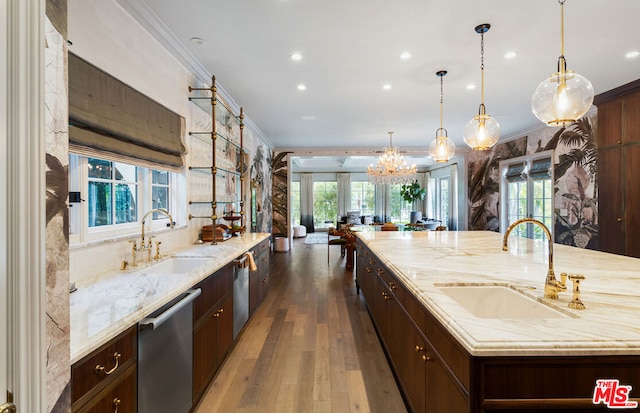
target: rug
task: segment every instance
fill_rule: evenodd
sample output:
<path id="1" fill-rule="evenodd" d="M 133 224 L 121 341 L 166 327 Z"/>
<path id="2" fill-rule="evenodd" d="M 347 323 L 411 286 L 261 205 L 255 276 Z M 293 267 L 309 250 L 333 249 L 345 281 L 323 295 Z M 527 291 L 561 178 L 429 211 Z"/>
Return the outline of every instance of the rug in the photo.
<path id="1" fill-rule="evenodd" d="M 305 244 L 326 244 L 328 243 L 328 239 L 337 239 L 341 237 L 337 236 L 332 236 L 328 237 L 326 232 L 317 232 L 313 233 L 308 233 L 306 236 L 305 240 Z"/>

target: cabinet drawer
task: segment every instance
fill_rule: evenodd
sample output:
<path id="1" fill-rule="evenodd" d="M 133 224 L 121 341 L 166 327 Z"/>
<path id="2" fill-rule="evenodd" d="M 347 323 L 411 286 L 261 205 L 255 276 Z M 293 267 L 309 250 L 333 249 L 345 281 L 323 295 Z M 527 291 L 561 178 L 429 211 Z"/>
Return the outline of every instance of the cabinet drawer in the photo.
<path id="1" fill-rule="evenodd" d="M 197 285 L 196 288 L 201 288 L 202 291 L 200 296 L 194 301 L 194 322 L 199 320 L 212 309 L 213 306 L 228 292 L 232 290 L 233 286 L 233 264 L 232 262 L 214 273 Z"/>
<path id="2" fill-rule="evenodd" d="M 425 330 L 426 336 L 431 343 L 437 350 L 444 362 L 467 390 L 470 388 L 470 357 L 457 341 L 454 340 L 451 336 L 430 313 L 425 312 L 426 320 Z"/>
<path id="3" fill-rule="evenodd" d="M 123 413 L 135 413 L 137 409 L 137 392 L 136 365 L 131 366 L 102 391 L 81 408 L 78 410 L 74 410 L 74 413 L 112 413 L 116 412 Z"/>
<path id="4" fill-rule="evenodd" d="M 98 385 L 105 386 L 123 371 L 128 369 L 131 365 L 135 365 L 137 354 L 137 327 L 133 326 L 83 359 L 74 364 L 71 371 L 72 379 L 72 384 L 71 395 L 73 404 Z"/>

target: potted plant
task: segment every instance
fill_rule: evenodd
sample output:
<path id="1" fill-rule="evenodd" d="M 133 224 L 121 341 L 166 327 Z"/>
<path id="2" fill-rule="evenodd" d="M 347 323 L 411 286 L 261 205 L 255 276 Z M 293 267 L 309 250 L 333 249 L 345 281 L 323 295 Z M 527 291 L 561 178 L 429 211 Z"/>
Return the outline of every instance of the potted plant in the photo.
<path id="1" fill-rule="evenodd" d="M 402 184 L 400 194 L 405 201 L 413 205 L 414 201 L 423 200 L 426 194 L 426 191 L 423 187 L 422 189 L 416 179 L 412 184 Z M 413 225 L 414 224 L 423 217 L 421 211 L 412 211 L 410 221 Z"/>

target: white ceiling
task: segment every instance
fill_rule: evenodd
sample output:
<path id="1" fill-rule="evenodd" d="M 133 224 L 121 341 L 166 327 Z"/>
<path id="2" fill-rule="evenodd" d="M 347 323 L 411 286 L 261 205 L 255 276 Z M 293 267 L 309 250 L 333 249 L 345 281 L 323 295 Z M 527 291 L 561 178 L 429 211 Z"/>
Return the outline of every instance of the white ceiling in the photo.
<path id="1" fill-rule="evenodd" d="M 387 131 L 395 131 L 394 143 L 405 149 L 425 147 L 433 140 L 439 121 L 440 86 L 436 71 L 442 69 L 450 71 L 444 79 L 444 126 L 458 147 L 464 145 L 461 136 L 463 125 L 477 113 L 480 100 L 480 36 L 473 30 L 477 24 L 490 23 L 492 28 L 485 36 L 485 80 L 487 113 L 499 120 L 503 138 L 514 137 L 541 126 L 530 110 L 531 95 L 539 83 L 555 69 L 560 49 L 560 6 L 556 0 L 262 0 L 117 0 L 162 41 L 182 51 L 181 60 L 195 59 L 207 73 L 216 75 L 218 81 L 277 148 L 322 148 L 328 150 L 345 147 L 381 147 L 388 144 Z M 640 49 L 640 0 L 568 0 L 565 5 L 565 51 L 568 67 L 587 77 L 592 83 L 597 94 L 640 78 L 640 58 L 625 58 L 626 53 Z M 304 58 L 296 63 L 289 58 L 293 52 L 300 52 Z M 509 60 L 503 56 L 510 51 L 517 52 L 517 58 Z M 407 50 L 413 56 L 404 62 L 399 56 Z M 204 44 L 198 45 L 189 40 L 193 37 L 203 38 Z M 295 87 L 303 82 L 308 89 L 300 93 Z M 381 89 L 385 83 L 393 85 L 389 91 Z M 467 90 L 468 84 L 477 84 L 476 90 Z"/>

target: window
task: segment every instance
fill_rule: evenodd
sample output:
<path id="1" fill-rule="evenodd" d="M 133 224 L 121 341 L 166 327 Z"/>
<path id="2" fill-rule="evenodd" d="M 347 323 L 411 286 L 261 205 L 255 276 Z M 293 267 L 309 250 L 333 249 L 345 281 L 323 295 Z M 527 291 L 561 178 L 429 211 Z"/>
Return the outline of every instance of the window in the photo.
<path id="1" fill-rule="evenodd" d="M 314 226 L 317 228 L 327 228 L 332 225 L 335 226 L 337 218 L 337 181 L 331 181 L 327 182 L 313 182 L 313 208 Z"/>
<path id="2" fill-rule="evenodd" d="M 375 185 L 367 181 L 351 181 L 351 197 L 350 210 L 354 211 L 357 210 L 361 211 L 361 215 L 374 215 L 375 211 Z"/>
<path id="3" fill-rule="evenodd" d="M 170 194 L 169 175 L 170 173 L 166 171 L 152 170 L 152 208 L 155 209 L 161 208 L 162 209 L 169 210 L 169 200 Z M 159 219 L 162 215 L 156 212 L 153 215 L 153 219 Z"/>
<path id="4" fill-rule="evenodd" d="M 400 193 L 402 185 L 398 184 L 389 185 L 389 189 L 388 194 L 389 194 L 390 210 L 390 217 L 392 222 L 405 223 L 410 222 L 411 204 L 405 201 L 402 197 Z"/>
<path id="5" fill-rule="evenodd" d="M 502 225 L 503 231 L 512 223 L 521 218 L 531 217 L 544 223 L 553 234 L 553 187 L 551 158 L 550 153 L 546 152 L 534 156 L 517 158 L 502 162 L 500 166 L 503 178 L 501 191 L 504 195 L 503 200 L 504 205 L 502 212 L 503 220 Z M 531 225 L 521 225 L 513 229 L 514 235 L 527 238 L 540 239 L 546 239 L 543 231 L 539 226 Z"/>
<path id="6" fill-rule="evenodd" d="M 166 209 L 171 213 L 176 207 L 176 200 L 171 198 L 178 175 L 171 172 L 146 168 L 122 162 L 70 154 L 69 171 L 69 190 L 80 192 L 83 202 L 71 204 L 69 211 L 70 242 L 74 243 L 132 235 L 136 235 L 140 230 L 140 220 L 146 211 L 159 208 Z M 161 228 L 169 221 L 165 214 L 154 213 L 151 225 Z"/>
<path id="7" fill-rule="evenodd" d="M 137 222 L 137 203 L 138 185 L 137 168 L 131 165 L 92 158 L 88 158 L 87 162 L 88 172 L 88 227 L 94 227 L 133 222 Z"/>
<path id="8" fill-rule="evenodd" d="M 301 220 L 300 199 L 301 199 L 300 188 L 300 181 L 292 181 L 290 187 L 291 211 L 291 215 L 290 215 L 293 225 L 299 225 Z"/>
<path id="9" fill-rule="evenodd" d="M 450 177 L 446 176 L 438 179 L 437 191 L 438 195 L 438 218 L 442 223 L 442 225 L 449 227 L 450 215 L 450 194 L 449 187 Z"/>

